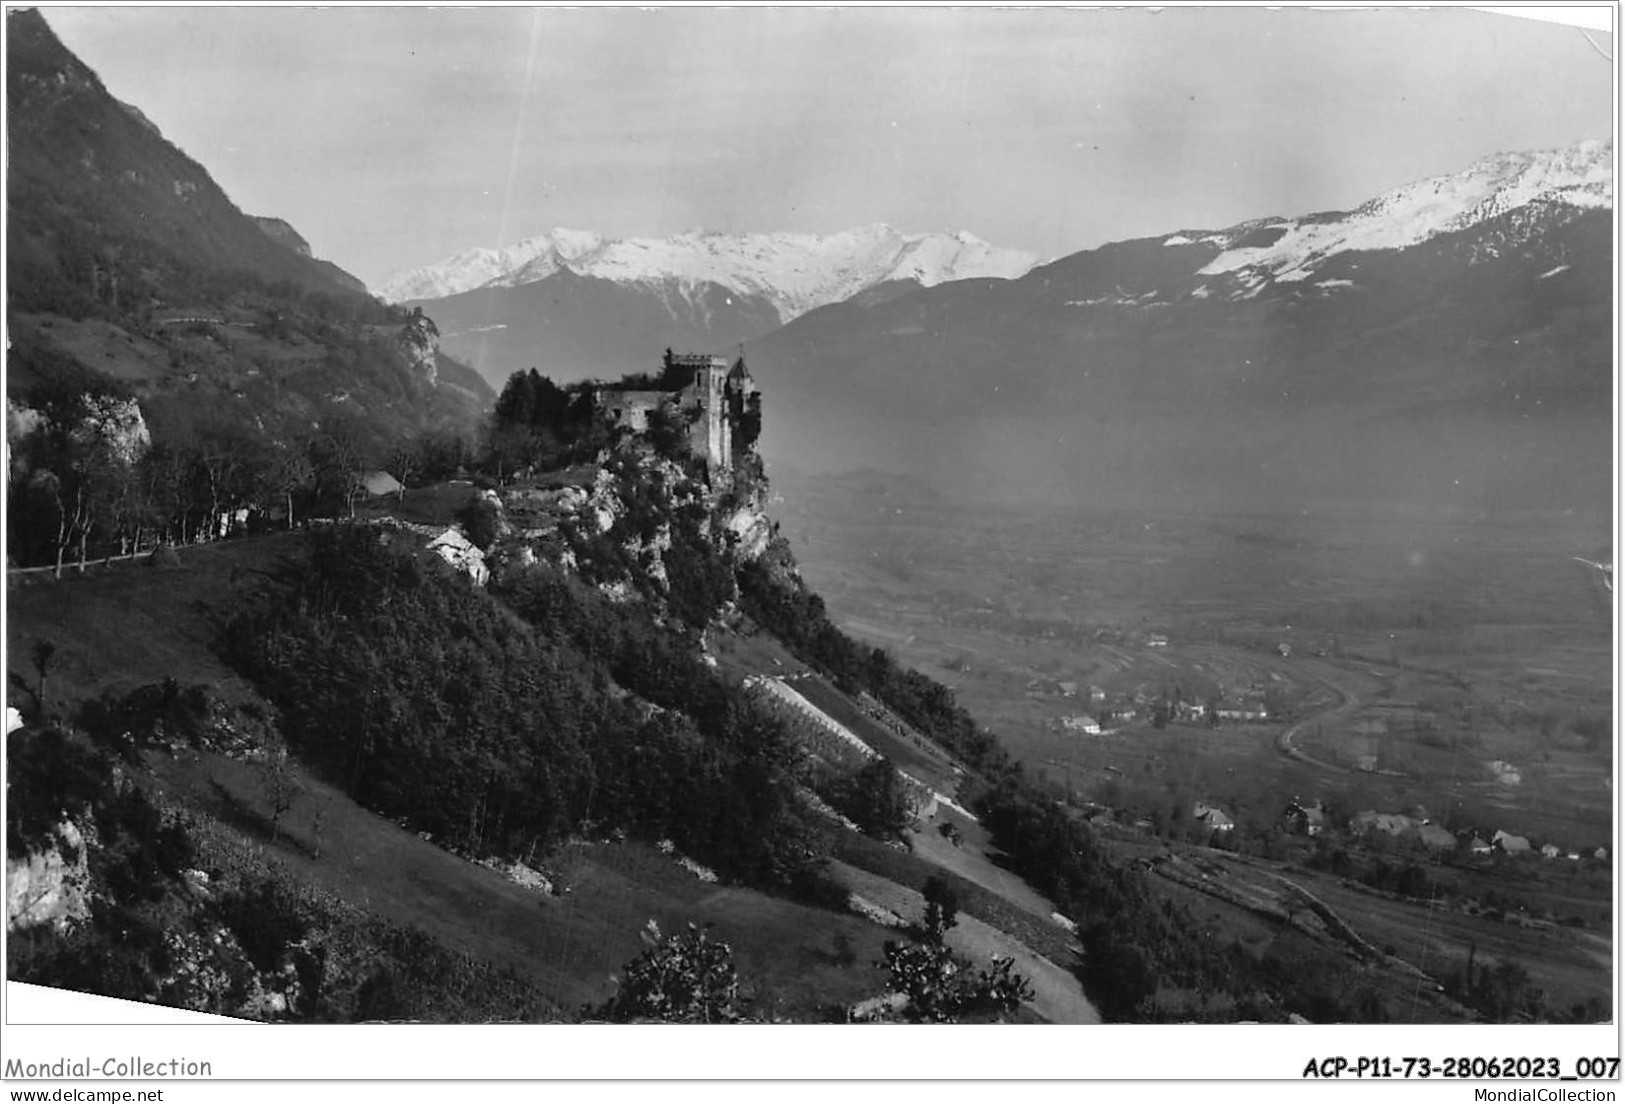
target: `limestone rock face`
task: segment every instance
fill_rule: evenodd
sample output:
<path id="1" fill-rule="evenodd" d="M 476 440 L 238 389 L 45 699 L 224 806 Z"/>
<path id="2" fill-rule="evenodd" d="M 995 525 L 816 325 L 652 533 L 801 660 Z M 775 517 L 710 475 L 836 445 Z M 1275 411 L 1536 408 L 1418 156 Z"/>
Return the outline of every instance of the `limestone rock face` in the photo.
<path id="1" fill-rule="evenodd" d="M 9 931 L 19 931 L 48 924 L 59 932 L 67 929 L 72 922 L 90 917 L 89 873 L 86 855 L 86 841 L 78 828 L 70 821 L 63 821 L 58 828 L 58 842 L 42 852 L 35 852 L 22 859 L 8 858 L 6 872 L 7 922 Z M 76 855 L 70 863 L 63 853 L 64 846 Z"/>
<path id="2" fill-rule="evenodd" d="M 414 372 L 422 376 L 432 388 L 438 382 L 438 372 L 439 332 L 433 321 L 419 310 L 411 316 L 401 331 L 400 344 Z"/>
<path id="3" fill-rule="evenodd" d="M 151 446 L 151 435 L 138 402 L 132 398 L 88 395 L 83 396 L 80 411 L 75 421 L 65 427 L 70 439 L 80 448 L 97 450 L 115 463 L 128 467 L 137 462 Z M 47 428 L 48 424 L 45 414 L 13 400 L 7 400 L 7 435 L 9 441 L 15 442 Z"/>
<path id="4" fill-rule="evenodd" d="M 490 578 L 490 572 L 483 554 L 464 534 L 454 528 L 448 528 L 428 544 L 428 549 L 454 568 L 468 575 L 476 586 L 484 586 Z"/>
<path id="5" fill-rule="evenodd" d="M 625 509 L 617 492 L 616 481 L 612 472 L 606 470 L 600 470 L 586 504 L 591 511 L 599 533 L 608 532 Z"/>
<path id="6" fill-rule="evenodd" d="M 268 216 L 250 216 L 252 220 L 266 235 L 304 257 L 311 257 L 312 253 L 308 241 L 301 236 L 293 226 L 284 219 Z M 138 110 L 133 107 L 129 109 L 144 123 L 156 132 L 157 128 L 152 126 Z"/>
<path id="7" fill-rule="evenodd" d="M 759 558 L 766 552 L 775 532 L 775 525 L 765 510 L 765 506 L 758 495 L 749 497 L 743 504 L 725 514 L 721 521 L 733 556 L 738 562 L 751 562 Z"/>
<path id="8" fill-rule="evenodd" d="M 76 433 L 98 438 L 116 461 L 126 466 L 133 465 L 151 446 L 151 436 L 138 403 L 133 399 L 105 397 L 86 397 L 86 416 L 81 427 Z"/>

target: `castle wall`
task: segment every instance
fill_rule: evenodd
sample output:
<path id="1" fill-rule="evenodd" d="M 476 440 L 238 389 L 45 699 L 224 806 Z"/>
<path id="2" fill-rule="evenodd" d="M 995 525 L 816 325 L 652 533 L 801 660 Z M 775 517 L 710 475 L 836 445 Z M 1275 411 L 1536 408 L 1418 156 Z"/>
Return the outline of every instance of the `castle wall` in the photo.
<path id="1" fill-rule="evenodd" d="M 596 396 L 596 406 L 612 427 L 630 429 L 637 432 L 647 432 L 651 413 L 661 407 L 671 397 L 663 391 L 638 391 L 600 390 Z"/>

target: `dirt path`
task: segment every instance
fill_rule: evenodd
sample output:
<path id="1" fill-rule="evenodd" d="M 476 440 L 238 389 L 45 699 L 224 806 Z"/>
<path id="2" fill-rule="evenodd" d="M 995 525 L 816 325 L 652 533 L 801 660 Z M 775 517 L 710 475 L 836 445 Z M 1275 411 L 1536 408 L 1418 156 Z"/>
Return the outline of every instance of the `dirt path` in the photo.
<path id="1" fill-rule="evenodd" d="M 1085 996 L 1077 979 L 1068 971 L 1036 953 L 1015 938 L 979 920 L 961 913 L 955 927 L 948 932 L 946 942 L 952 949 L 981 965 L 994 955 L 1014 958 L 1016 971 L 1028 979 L 1036 995 L 1028 1005 L 1043 1018 L 1055 1024 L 1101 1024 L 1101 1016 Z M 837 861 L 831 863 L 831 872 L 849 888 L 871 902 L 909 919 L 924 914 L 923 895 L 889 880 Z"/>

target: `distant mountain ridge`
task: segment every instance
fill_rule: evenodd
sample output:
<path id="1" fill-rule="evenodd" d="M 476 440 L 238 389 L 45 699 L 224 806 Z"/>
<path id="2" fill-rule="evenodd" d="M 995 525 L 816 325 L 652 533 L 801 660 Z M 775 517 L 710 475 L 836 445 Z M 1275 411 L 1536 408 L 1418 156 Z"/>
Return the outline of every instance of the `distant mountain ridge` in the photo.
<path id="1" fill-rule="evenodd" d="M 438 354 L 431 323 L 374 300 L 358 279 L 312 254 L 308 243 L 287 220 L 246 215 L 199 163 L 168 141 L 139 107 L 114 99 L 98 76 L 59 41 L 39 9 L 21 9 L 6 14 L 8 158 L 7 198 L 8 396 L 23 402 L 57 402 L 69 391 L 110 393 L 136 400 L 154 443 L 174 446 L 215 430 L 277 448 L 341 426 L 358 442 L 382 452 L 410 435 L 472 426 L 495 395 L 470 369 Z"/>
<path id="2" fill-rule="evenodd" d="M 996 247 L 966 231 L 911 235 L 880 223 L 826 235 L 786 233 L 725 234 L 699 229 L 664 238 L 610 239 L 589 231 L 556 229 L 502 249 L 470 249 L 431 265 L 395 274 L 380 286 L 378 294 L 389 302 L 436 299 L 484 288 L 521 287 L 564 271 L 623 284 L 639 284 L 681 292 L 709 284 L 771 302 L 783 321 L 888 281 L 911 280 L 925 286 L 974 277 L 1015 278 L 1030 270 L 1038 261 L 1032 253 Z"/>
<path id="3" fill-rule="evenodd" d="M 1252 287 L 1263 278 L 1287 282 L 1307 280 L 1321 264 L 1341 253 L 1410 248 L 1443 234 L 1461 231 L 1521 208 L 1549 205 L 1577 211 L 1613 207 L 1613 147 L 1611 141 L 1591 140 L 1563 149 L 1491 155 L 1459 173 L 1433 177 L 1394 189 L 1346 213 L 1338 212 L 1295 218 L 1256 220 L 1217 234 L 1175 235 L 1163 240 L 1166 246 L 1198 241 L 1221 244 L 1222 251 L 1198 271 L 1199 276 L 1241 272 Z"/>
<path id="4" fill-rule="evenodd" d="M 1613 296 L 1612 143 L 1584 142 L 1566 149 L 1495 155 L 1455 173 L 1398 187 L 1350 211 L 1251 220 L 1222 230 L 1192 230 L 1111 244 L 1058 259 L 1014 280 L 953 283 L 886 297 L 860 297 L 810 312 L 751 343 L 751 369 L 779 408 L 762 443 L 765 456 L 817 473 L 864 466 L 925 478 L 955 493 L 1070 497 L 1121 503 L 1147 499 L 1264 508 L 1281 503 L 1428 501 L 1489 510 L 1518 503 L 1601 508 L 1610 482 Z"/>
<path id="5" fill-rule="evenodd" d="M 648 366 L 650 350 L 675 347 L 716 353 L 758 338 L 807 311 L 859 295 L 884 295 L 976 277 L 1011 279 L 1030 270 L 1036 260 L 1031 254 L 994 247 L 967 232 L 911 235 L 879 223 L 835 234 L 721 234 L 698 230 L 663 239 L 608 239 L 589 231 L 555 230 L 501 250 L 473 249 L 432 266 L 397 274 L 380 287 L 381 298 L 426 310 L 437 319 L 447 351 L 468 361 L 497 388 L 513 372 L 535 367 L 555 379 L 614 378 Z"/>
<path id="6" fill-rule="evenodd" d="M 7 14 L 8 207 L 12 218 L 8 234 L 13 292 L 59 284 L 78 257 L 96 245 L 116 242 L 119 261 L 108 265 L 131 296 L 138 282 L 161 293 L 189 294 L 195 280 L 185 271 L 202 265 L 218 271 L 254 271 L 268 280 L 286 280 L 309 291 L 345 296 L 366 295 L 364 286 L 351 275 L 273 239 L 240 211 L 202 166 L 166 140 L 140 109 L 112 98 L 97 75 L 62 45 L 36 8 Z"/>

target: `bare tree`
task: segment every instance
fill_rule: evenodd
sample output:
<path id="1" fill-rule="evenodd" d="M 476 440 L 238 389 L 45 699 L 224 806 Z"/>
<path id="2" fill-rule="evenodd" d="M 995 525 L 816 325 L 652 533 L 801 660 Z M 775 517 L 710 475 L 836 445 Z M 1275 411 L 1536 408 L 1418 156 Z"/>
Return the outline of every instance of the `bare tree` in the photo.
<path id="1" fill-rule="evenodd" d="M 269 749 L 260 769 L 264 795 L 271 810 L 272 842 L 279 840 L 281 820 L 291 809 L 303 790 L 293 771 L 293 766 L 285 748 Z"/>
<path id="2" fill-rule="evenodd" d="M 286 510 L 287 528 L 295 528 L 294 496 L 298 491 L 314 486 L 316 479 L 316 471 L 306 450 L 284 446 L 277 448 L 268 476 L 269 484 L 282 499 Z"/>
<path id="3" fill-rule="evenodd" d="M 388 470 L 400 485 L 397 495 L 398 504 L 404 501 L 404 494 L 408 481 L 416 477 L 421 469 L 417 448 L 402 444 L 393 451 Z"/>
<path id="4" fill-rule="evenodd" d="M 323 495 L 334 495 L 343 499 L 349 516 L 353 517 L 356 501 L 365 490 L 362 468 L 365 460 L 362 450 L 354 432 L 346 425 L 342 424 L 319 436 L 312 444 L 311 454 L 319 487 Z"/>

